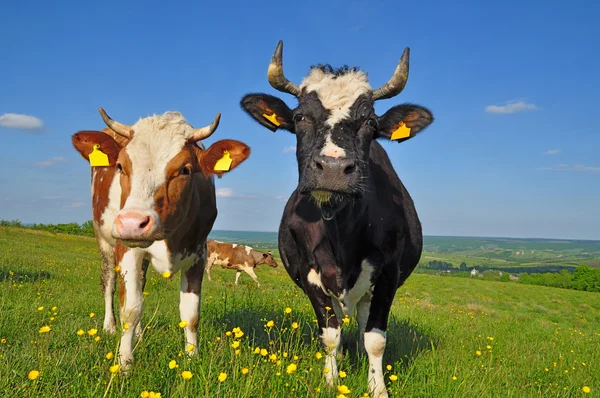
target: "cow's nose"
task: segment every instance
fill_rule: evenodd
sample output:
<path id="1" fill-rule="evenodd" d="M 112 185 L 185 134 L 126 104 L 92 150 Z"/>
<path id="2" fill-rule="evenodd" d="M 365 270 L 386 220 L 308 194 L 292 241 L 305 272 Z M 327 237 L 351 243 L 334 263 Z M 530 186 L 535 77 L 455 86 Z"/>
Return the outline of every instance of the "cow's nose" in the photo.
<path id="1" fill-rule="evenodd" d="M 118 238 L 123 239 L 128 239 L 133 240 L 146 238 L 149 233 L 153 230 L 154 224 L 154 219 L 150 215 L 133 211 L 128 211 L 117 214 L 115 221 L 115 231 Z"/>
<path id="2" fill-rule="evenodd" d="M 338 176 L 346 176 L 352 174 L 356 171 L 356 162 L 352 159 L 317 155 L 313 158 L 314 162 L 313 166 L 318 172 L 322 172 L 324 174 L 329 174 L 333 177 Z"/>

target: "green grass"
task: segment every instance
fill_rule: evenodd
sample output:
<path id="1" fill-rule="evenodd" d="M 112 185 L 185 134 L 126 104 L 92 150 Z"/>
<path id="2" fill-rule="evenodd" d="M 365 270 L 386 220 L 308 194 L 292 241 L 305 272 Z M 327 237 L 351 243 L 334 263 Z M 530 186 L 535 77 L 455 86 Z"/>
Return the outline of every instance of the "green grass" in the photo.
<path id="1" fill-rule="evenodd" d="M 189 359 L 184 352 L 183 333 L 178 324 L 178 279 L 166 280 L 150 270 L 143 322 L 145 334 L 135 351 L 135 363 L 128 377 L 108 372 L 115 359 L 106 359 L 106 354 L 117 350 L 118 338 L 102 332 L 103 302 L 99 285 L 99 256 L 93 239 L 11 228 L 0 228 L 0 339 L 0 386 L 0 397 L 50 396 L 55 397 L 139 397 L 142 391 L 160 391 L 163 397 L 335 397 L 337 392 L 324 387 L 323 360 L 314 356 L 321 350 L 317 343 L 313 312 L 306 297 L 290 281 L 283 268 L 258 267 L 257 274 L 263 286 L 260 290 L 247 275 L 242 275 L 239 286 L 234 287 L 235 272 L 214 268 L 212 282 L 205 278 L 203 287 L 198 357 Z M 424 397 L 561 397 L 600 396 L 600 295 L 595 293 L 459 278 L 450 278 L 414 274 L 397 293 L 393 308 L 384 363 L 393 366 L 386 374 L 391 396 Z M 351 389 L 355 398 L 366 392 L 367 360 L 357 355 L 352 340 L 358 336 L 354 320 L 344 327 L 345 356 L 338 363 L 348 376 L 340 381 Z M 231 346 L 234 339 L 225 333 L 239 326 L 244 333 L 237 355 Z M 87 334 L 78 337 L 76 330 L 98 329 L 99 342 Z M 278 356 L 274 361 L 253 352 L 256 346 Z M 26 375 L 33 369 L 41 371 L 39 379 L 31 382 Z M 182 369 L 194 373 L 188 382 L 181 377 Z M 298 367 L 292 375 L 285 371 L 292 362 Z M 40 327 L 50 325 L 51 332 L 39 334 Z M 217 381 L 221 371 L 229 375 L 224 382 Z M 273 319 L 276 326 L 269 330 L 264 323 Z M 169 369 L 169 361 L 176 360 L 179 368 Z M 301 324 L 299 329 L 290 328 L 292 320 Z M 590 395 L 582 392 L 584 385 L 591 389 Z M 390 374 L 399 377 L 395 382 L 389 381 Z M 293 308 L 291 314 L 284 314 L 285 307 Z M 241 374 L 241 368 L 249 368 L 249 374 Z"/>

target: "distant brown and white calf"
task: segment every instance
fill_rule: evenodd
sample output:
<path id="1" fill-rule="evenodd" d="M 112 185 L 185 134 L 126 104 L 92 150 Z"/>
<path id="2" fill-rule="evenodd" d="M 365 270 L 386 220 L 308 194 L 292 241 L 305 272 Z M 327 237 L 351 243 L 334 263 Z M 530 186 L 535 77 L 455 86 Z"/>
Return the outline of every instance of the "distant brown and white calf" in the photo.
<path id="1" fill-rule="evenodd" d="M 253 269 L 262 264 L 266 264 L 274 268 L 278 266 L 273 256 L 271 251 L 266 253 L 255 250 L 248 246 L 226 243 L 210 239 L 207 243 L 208 251 L 206 269 L 208 275 L 208 279 L 211 280 L 210 269 L 215 265 L 220 265 L 224 268 L 237 270 L 235 282 L 236 286 L 242 272 L 246 272 L 260 287 L 260 283 Z"/>
<path id="2" fill-rule="evenodd" d="M 176 111 L 141 119 L 131 126 L 124 125 L 111 119 L 100 109 L 104 121 L 109 128 L 102 131 L 81 131 L 71 137 L 73 144 L 83 157 L 91 163 L 93 223 L 95 235 L 102 255 L 102 282 L 105 298 L 104 330 L 115 333 L 116 327 L 112 305 L 116 270 L 119 275 L 120 287 L 121 320 L 124 331 L 120 341 L 119 362 L 125 369 L 133 359 L 133 333 L 138 327 L 143 311 L 143 293 L 146 265 L 151 262 L 155 270 L 168 278 L 181 270 L 180 299 L 180 316 L 187 324 L 184 329 L 189 354 L 197 353 L 197 330 L 202 278 L 206 259 L 206 239 L 217 216 L 214 182 L 213 176 L 234 169 L 249 156 L 250 148 L 242 142 L 231 140 L 219 140 L 206 149 L 200 141 L 209 137 L 217 128 L 220 114 L 210 126 L 195 129 Z M 226 167 L 215 167 L 224 157 L 227 161 Z"/>

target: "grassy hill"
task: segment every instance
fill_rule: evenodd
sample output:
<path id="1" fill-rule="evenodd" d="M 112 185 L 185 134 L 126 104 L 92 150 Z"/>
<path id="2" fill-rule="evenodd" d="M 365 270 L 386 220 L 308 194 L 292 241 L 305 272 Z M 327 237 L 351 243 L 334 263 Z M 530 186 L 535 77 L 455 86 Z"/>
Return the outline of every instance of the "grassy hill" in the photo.
<path id="1" fill-rule="evenodd" d="M 261 290 L 244 274 L 235 288 L 235 272 L 216 268 L 213 273 L 213 281 L 204 280 L 201 311 L 199 357 L 188 360 L 183 352 L 183 332 L 178 326 L 178 279 L 167 280 L 150 270 L 143 322 L 145 329 L 144 340 L 135 348 L 136 364 L 128 377 L 108 372 L 115 359 L 106 359 L 107 352 L 117 353 L 118 338 L 102 333 L 103 302 L 99 286 L 99 255 L 92 238 L 0 227 L 0 389 L 3 397 L 46 396 L 77 397 L 87 396 L 138 397 L 144 391 L 161 392 L 163 397 L 201 396 L 206 397 L 335 397 L 336 391 L 325 388 L 323 374 L 323 359 L 317 359 L 316 352 L 323 352 L 313 339 L 316 335 L 313 312 L 307 299 L 291 282 L 282 268 L 258 267 Z M 396 294 L 384 360 L 390 367 L 385 376 L 392 396 L 423 397 L 584 397 L 583 387 L 589 387 L 591 397 L 600 393 L 600 295 L 593 293 L 516 284 L 414 274 Z M 367 362 L 355 352 L 356 326 L 354 321 L 344 327 L 345 356 L 338 364 L 348 377 L 339 380 L 357 397 L 366 392 Z M 237 326 L 245 332 L 237 352 L 226 332 Z M 253 353 L 256 347 L 267 349 L 274 360 Z M 31 370 L 40 370 L 40 377 L 33 382 L 26 377 Z M 181 377 L 182 369 L 194 373 L 188 382 Z M 285 371 L 291 362 L 298 366 L 292 375 Z M 276 327 L 269 329 L 264 325 L 274 319 Z M 39 333 L 42 326 L 50 326 L 51 332 Z M 228 374 L 224 382 L 217 380 L 220 373 Z M 168 368 L 171 360 L 176 360 L 178 368 Z M 291 322 L 299 322 L 299 329 L 291 328 Z M 93 338 L 87 331 L 99 329 Z M 283 311 L 286 307 L 293 309 L 289 315 Z"/>

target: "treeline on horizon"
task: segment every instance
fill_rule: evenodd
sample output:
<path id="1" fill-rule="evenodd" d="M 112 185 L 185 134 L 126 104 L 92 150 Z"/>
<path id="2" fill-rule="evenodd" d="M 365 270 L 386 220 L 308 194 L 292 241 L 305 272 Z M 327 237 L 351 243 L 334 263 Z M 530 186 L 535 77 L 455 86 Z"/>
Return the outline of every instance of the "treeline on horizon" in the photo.
<path id="1" fill-rule="evenodd" d="M 9 227 L 16 227 L 20 228 L 40 230 L 53 233 L 60 233 L 74 235 L 87 236 L 94 237 L 93 224 L 91 220 L 90 220 L 80 224 L 74 222 L 63 224 L 24 224 L 17 220 L 0 220 L 0 226 Z"/>
<path id="2" fill-rule="evenodd" d="M 421 273 L 432 274 L 436 274 L 449 275 L 459 277 L 472 277 L 471 272 L 474 268 L 479 272 L 477 277 L 481 277 L 485 280 L 492 280 L 502 282 L 512 282 L 511 274 L 518 274 L 518 278 L 515 282 L 526 284 L 593 292 L 600 292 L 600 268 L 591 268 L 584 264 L 577 267 L 564 266 L 512 267 L 469 267 L 463 262 L 457 269 L 450 263 L 442 261 L 434 260 L 426 264 L 420 264 L 417 270 Z M 549 269 L 553 270 L 558 268 L 562 268 L 557 271 L 545 271 Z"/>

